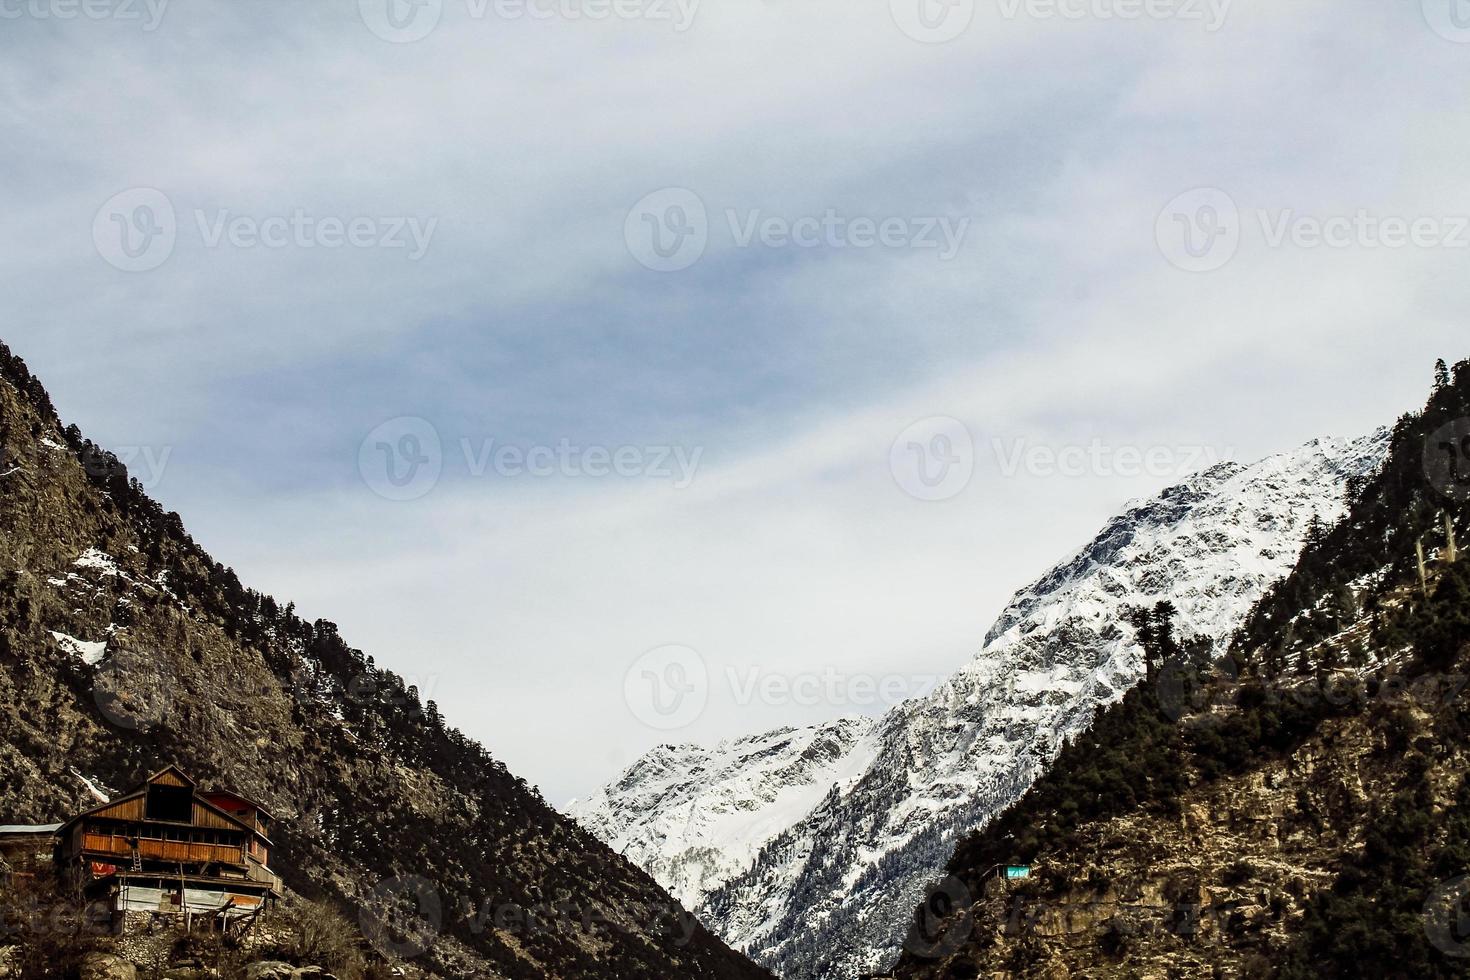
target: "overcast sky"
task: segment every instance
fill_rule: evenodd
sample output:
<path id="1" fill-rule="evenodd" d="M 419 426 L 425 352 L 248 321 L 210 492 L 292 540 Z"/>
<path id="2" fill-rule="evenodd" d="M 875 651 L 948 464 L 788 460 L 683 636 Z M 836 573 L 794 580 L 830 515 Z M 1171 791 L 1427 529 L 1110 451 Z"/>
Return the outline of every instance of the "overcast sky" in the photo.
<path id="1" fill-rule="evenodd" d="M 1423 401 L 1434 357 L 1466 355 L 1470 22 L 1447 0 L 1060 0 L 764 0 L 538 0 L 538 18 L 511 0 L 273 2 L 0 0 L 0 334 L 42 376 L 65 419 L 132 459 L 132 472 L 245 582 L 340 624 L 347 639 L 417 683 L 445 714 L 560 804 L 594 788 L 660 741 L 707 741 L 882 707 L 962 664 L 1011 592 L 1088 538 L 1111 512 L 1220 457 L 1251 459 L 1324 435 L 1360 435 Z"/>

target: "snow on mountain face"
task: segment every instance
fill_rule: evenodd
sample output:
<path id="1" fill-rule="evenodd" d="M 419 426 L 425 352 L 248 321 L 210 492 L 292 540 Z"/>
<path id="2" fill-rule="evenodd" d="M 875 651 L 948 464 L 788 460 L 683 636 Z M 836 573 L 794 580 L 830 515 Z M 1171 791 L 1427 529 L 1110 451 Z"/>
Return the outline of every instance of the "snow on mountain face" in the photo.
<path id="1" fill-rule="evenodd" d="M 696 745 L 662 746 L 644 755 L 614 783 L 568 808 L 568 813 L 616 850 L 647 871 L 687 908 L 696 908 L 705 895 L 751 864 L 762 844 L 803 817 L 836 785 L 850 784 L 871 763 L 873 747 L 865 738 L 873 730 L 874 718 L 844 718 L 816 727 L 780 730 L 722 743 L 709 750 Z"/>
<path id="2" fill-rule="evenodd" d="M 1171 599 L 1179 609 L 1180 631 L 1226 642 L 1265 590 L 1294 566 L 1313 513 L 1329 524 L 1342 515 L 1346 481 L 1380 466 L 1387 447 L 1387 431 L 1354 441 L 1320 440 L 1252 465 L 1220 464 L 1144 502 L 1130 504 L 1086 547 L 1016 594 L 990 631 L 980 653 L 934 693 L 894 707 L 861 740 L 862 773 L 849 783 L 805 784 L 800 795 L 813 809 L 793 820 L 794 795 L 766 825 L 789 824 L 764 843 L 753 861 L 694 905 L 702 920 L 729 942 L 789 980 L 845 980 L 882 969 L 895 958 L 926 885 L 938 878 L 958 836 L 982 824 L 1023 794 L 1068 739 L 1085 730 L 1099 708 L 1115 701 L 1144 675 L 1142 654 L 1126 625 L 1125 609 Z M 715 819 L 700 810 L 702 775 L 682 783 L 671 768 L 656 789 L 637 785 L 642 762 L 602 794 L 604 821 L 591 829 L 611 843 L 628 838 L 634 817 L 644 832 L 661 834 L 659 853 L 708 852 L 728 867 L 741 864 L 755 834 L 728 851 Z M 670 883 L 668 865 L 651 865 L 630 849 L 628 854 L 683 900 L 692 901 L 693 880 Z M 738 757 L 726 754 L 720 786 L 741 787 Z M 768 795 L 745 801 L 759 814 L 773 787 L 755 778 Z M 738 799 L 717 798 L 722 813 L 742 806 Z M 757 745 L 779 733 L 735 742 Z M 699 829 L 696 838 L 681 837 L 685 826 Z"/>

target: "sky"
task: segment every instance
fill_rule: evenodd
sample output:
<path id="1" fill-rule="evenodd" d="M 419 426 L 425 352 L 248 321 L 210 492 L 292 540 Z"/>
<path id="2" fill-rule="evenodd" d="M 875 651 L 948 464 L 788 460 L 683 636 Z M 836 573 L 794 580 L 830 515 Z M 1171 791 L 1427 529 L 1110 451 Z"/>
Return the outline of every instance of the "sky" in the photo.
<path id="1" fill-rule="evenodd" d="M 1459 0 L 799 0 L 264 0 L 0 0 L 0 335 L 43 379 L 64 418 L 119 453 L 147 488 L 248 584 L 339 624 L 348 640 L 416 684 L 447 718 L 561 805 L 611 779 L 648 748 L 879 712 L 965 663 L 1012 592 L 1082 544 L 1122 505 L 1222 459 L 1252 460 L 1323 435 L 1358 436 L 1423 403 L 1435 357 L 1464 358 L 1470 240 L 1470 10 Z"/>

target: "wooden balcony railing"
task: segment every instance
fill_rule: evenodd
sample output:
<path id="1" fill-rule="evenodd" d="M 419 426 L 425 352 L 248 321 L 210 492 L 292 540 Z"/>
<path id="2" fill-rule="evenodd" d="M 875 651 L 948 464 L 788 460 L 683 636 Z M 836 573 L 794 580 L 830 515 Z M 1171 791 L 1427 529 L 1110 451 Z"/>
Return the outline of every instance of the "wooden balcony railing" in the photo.
<path id="1" fill-rule="evenodd" d="M 268 884 L 273 894 L 279 897 L 283 894 L 283 886 L 278 876 L 268 869 L 251 861 L 248 865 L 248 878 L 253 881 Z"/>
<path id="2" fill-rule="evenodd" d="M 243 846 L 237 846 L 171 841 L 144 838 L 137 841 L 137 852 L 145 860 L 193 863 L 219 863 L 236 866 L 247 865 Z M 84 834 L 83 847 L 86 852 L 118 858 L 120 863 L 131 860 L 134 848 L 125 837 L 107 835 Z"/>

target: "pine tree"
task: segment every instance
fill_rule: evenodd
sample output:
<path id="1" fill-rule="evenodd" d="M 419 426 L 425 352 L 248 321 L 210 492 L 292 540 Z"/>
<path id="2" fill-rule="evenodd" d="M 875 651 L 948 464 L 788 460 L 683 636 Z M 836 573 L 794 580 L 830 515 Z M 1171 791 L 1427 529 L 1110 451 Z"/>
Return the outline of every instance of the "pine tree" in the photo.
<path id="1" fill-rule="evenodd" d="M 1427 663 L 1436 668 L 1444 668 L 1454 663 L 1461 650 L 1470 640 L 1470 572 L 1462 565 L 1456 565 L 1447 571 L 1415 624 L 1417 634 L 1416 645 Z"/>
<path id="2" fill-rule="evenodd" d="M 1449 386 L 1451 380 L 1449 370 L 1446 362 L 1442 359 L 1438 359 L 1435 364 L 1434 370 L 1435 374 L 1434 389 L 1437 392 Z"/>
<path id="3" fill-rule="evenodd" d="M 1312 550 L 1320 546 L 1327 534 L 1327 529 L 1318 512 L 1314 509 L 1310 516 L 1304 536 L 1304 550 Z"/>
<path id="4" fill-rule="evenodd" d="M 1174 630 L 1174 620 L 1177 614 L 1177 607 L 1170 600 L 1162 600 L 1154 607 L 1153 616 L 1160 657 L 1164 661 L 1179 655 L 1180 650 Z"/>

